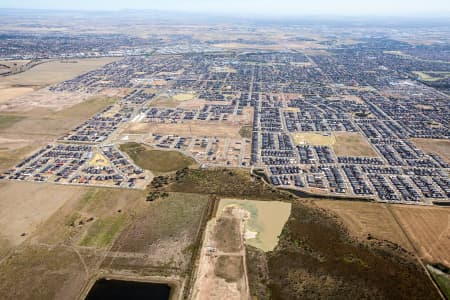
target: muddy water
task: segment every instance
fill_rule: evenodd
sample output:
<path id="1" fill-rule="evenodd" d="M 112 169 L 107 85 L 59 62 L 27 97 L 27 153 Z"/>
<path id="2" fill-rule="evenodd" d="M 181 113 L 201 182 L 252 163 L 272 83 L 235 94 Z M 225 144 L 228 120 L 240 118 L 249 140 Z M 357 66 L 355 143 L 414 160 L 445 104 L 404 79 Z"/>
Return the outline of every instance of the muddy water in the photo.
<path id="1" fill-rule="evenodd" d="M 250 213 L 250 218 L 246 225 L 246 243 L 250 245 L 258 248 L 264 251 L 272 251 L 278 242 L 278 237 L 290 214 L 292 204 L 278 201 L 239 200 L 233 199 L 222 199 L 219 204 L 218 213 L 222 211 L 225 206 L 232 205 L 236 205 L 246 210 Z"/>

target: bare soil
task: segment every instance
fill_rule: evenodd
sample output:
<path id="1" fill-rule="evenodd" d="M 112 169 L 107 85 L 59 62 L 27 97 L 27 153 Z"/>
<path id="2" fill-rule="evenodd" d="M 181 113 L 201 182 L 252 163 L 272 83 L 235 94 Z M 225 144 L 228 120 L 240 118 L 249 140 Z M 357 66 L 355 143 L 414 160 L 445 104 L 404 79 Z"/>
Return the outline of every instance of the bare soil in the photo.
<path id="1" fill-rule="evenodd" d="M 211 122 L 202 123 L 187 121 L 186 122 L 173 124 L 149 123 L 131 123 L 125 130 L 126 133 L 144 133 L 153 134 L 151 133 L 166 135 L 173 134 L 186 137 L 197 136 L 208 136 L 221 137 L 238 138 L 240 137 L 239 130 L 239 126 L 224 124 L 219 124 Z"/>
<path id="2" fill-rule="evenodd" d="M 376 152 L 373 149 L 365 138 L 359 133 L 335 133 L 336 142 L 333 144 L 333 148 L 337 156 L 353 156 L 374 157 L 378 156 Z"/>
<path id="3" fill-rule="evenodd" d="M 439 155 L 442 159 L 448 163 L 450 163 L 450 141 L 446 140 L 428 139 L 415 138 L 411 140 L 421 149 L 426 152 L 430 152 Z"/>

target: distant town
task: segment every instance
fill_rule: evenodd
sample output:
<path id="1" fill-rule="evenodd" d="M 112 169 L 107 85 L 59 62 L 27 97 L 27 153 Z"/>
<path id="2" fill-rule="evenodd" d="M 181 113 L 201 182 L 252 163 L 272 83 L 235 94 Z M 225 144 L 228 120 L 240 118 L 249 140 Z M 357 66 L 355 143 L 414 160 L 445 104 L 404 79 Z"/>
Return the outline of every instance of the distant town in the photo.
<path id="1" fill-rule="evenodd" d="M 2 174 L 1 179 L 143 188 L 150 178 L 118 150 L 115 144 L 131 139 L 161 148 L 179 150 L 191 156 L 204 166 L 249 167 L 263 171 L 274 186 L 324 195 L 366 197 L 381 201 L 426 204 L 450 198 L 449 164 L 439 155 L 422 149 L 418 146 L 423 139 L 450 139 L 448 81 L 450 77 L 450 64 L 439 61 L 432 53 L 450 52 L 433 46 L 414 47 L 388 38 L 369 38 L 362 43 L 329 47 L 327 55 L 292 51 L 213 51 L 204 43 L 192 43 L 189 48 L 166 45 L 160 41 L 132 39 L 122 36 L 57 36 L 48 37 L 47 50 L 36 46 L 39 37 L 4 34 L 0 40 L 3 59 L 36 59 L 114 56 L 123 58 L 103 67 L 50 87 L 51 93 L 82 92 L 94 94 L 105 89 L 131 89 L 130 93 L 119 102 L 106 108 L 56 141 Z M 444 78 L 429 83 L 421 77 L 440 73 Z M 246 126 L 247 136 L 238 135 L 235 130 Z M 109 161 L 104 166 L 94 161 Z"/>

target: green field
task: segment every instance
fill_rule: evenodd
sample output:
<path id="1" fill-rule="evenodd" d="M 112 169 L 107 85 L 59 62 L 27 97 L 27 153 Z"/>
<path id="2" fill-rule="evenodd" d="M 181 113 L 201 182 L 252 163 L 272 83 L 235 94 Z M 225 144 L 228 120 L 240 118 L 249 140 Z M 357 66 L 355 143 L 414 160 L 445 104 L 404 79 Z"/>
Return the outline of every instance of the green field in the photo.
<path id="1" fill-rule="evenodd" d="M 447 299 L 450 299 L 450 275 L 436 268 L 431 266 L 427 266 L 427 268 L 443 294 L 444 294 Z M 447 271 L 448 273 L 448 268 Z"/>
<path id="2" fill-rule="evenodd" d="M 239 131 L 239 133 L 243 138 L 247 138 L 251 139 L 252 137 L 252 126 L 242 126 Z"/>
<path id="3" fill-rule="evenodd" d="M 127 216 L 123 214 L 119 214 L 115 216 L 112 216 L 97 220 L 87 231 L 87 233 L 80 243 L 81 246 L 100 247 L 104 247 L 109 245 L 118 233 L 123 227 L 127 219 Z"/>
<path id="4" fill-rule="evenodd" d="M 120 150 L 128 154 L 133 161 L 140 167 L 144 169 L 150 170 L 157 173 L 164 173 L 173 171 L 187 167 L 188 167 L 196 163 L 192 158 L 188 157 L 177 151 L 167 151 L 151 149 L 152 148 L 136 143 L 128 143 L 120 146 Z"/>
<path id="5" fill-rule="evenodd" d="M 18 122 L 24 119 L 26 117 L 14 115 L 0 115 L 0 130 L 5 129 Z"/>

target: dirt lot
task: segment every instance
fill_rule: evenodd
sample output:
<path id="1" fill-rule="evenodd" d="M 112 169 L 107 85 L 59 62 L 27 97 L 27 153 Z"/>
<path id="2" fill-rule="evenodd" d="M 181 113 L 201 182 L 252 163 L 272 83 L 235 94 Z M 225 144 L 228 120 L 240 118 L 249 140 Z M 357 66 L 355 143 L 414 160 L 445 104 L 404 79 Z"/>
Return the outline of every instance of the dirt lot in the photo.
<path id="1" fill-rule="evenodd" d="M 450 267 L 450 209 L 442 207 L 429 207 L 407 206 L 393 206 L 391 208 L 400 224 L 402 225 L 410 239 L 413 243 L 418 252 L 419 256 L 425 261 L 433 263 L 442 263 Z"/>
<path id="2" fill-rule="evenodd" d="M 131 123 L 125 130 L 126 133 L 146 133 L 150 134 L 155 133 L 163 135 L 172 134 L 186 137 L 195 136 L 208 136 L 221 137 L 238 138 L 240 137 L 239 130 L 239 126 L 226 124 L 208 123 L 203 123 L 187 121 L 183 123 L 173 124 L 149 123 Z"/>
<path id="3" fill-rule="evenodd" d="M 300 144 L 314 145 L 323 146 L 332 146 L 336 141 L 335 137 L 332 135 L 325 135 L 318 133 L 300 132 L 302 133 L 294 133 L 293 136 L 294 141 L 297 145 Z"/>
<path id="4" fill-rule="evenodd" d="M 333 148 L 337 156 L 355 156 L 374 157 L 378 156 L 376 152 L 373 149 L 365 138 L 359 133 L 336 133 L 335 136 L 336 141 L 333 145 Z"/>
<path id="5" fill-rule="evenodd" d="M 218 217 L 211 220 L 208 225 L 202 247 L 198 270 L 195 283 L 193 289 L 193 299 L 199 300 L 202 299 L 208 300 L 223 299 L 249 299 L 248 293 L 249 293 L 247 280 L 246 267 L 243 263 L 245 260 L 245 252 L 244 243 L 245 221 L 249 213 L 236 206 L 229 206 L 219 213 Z"/>
<path id="6" fill-rule="evenodd" d="M 426 139 L 417 138 L 413 138 L 412 140 L 414 144 L 415 144 L 421 149 L 426 152 L 430 152 L 439 155 L 442 159 L 448 163 L 450 163 L 450 141 L 448 140 Z"/>
<path id="7" fill-rule="evenodd" d="M 7 101 L 0 104 L 0 111 L 6 113 L 20 113 L 29 112 L 33 113 L 33 110 L 42 109 L 48 110 L 55 111 L 61 110 L 82 102 L 92 96 L 90 94 L 65 92 L 58 93 L 52 92 L 46 89 L 41 89 L 41 90 L 30 93 Z"/>
<path id="8" fill-rule="evenodd" d="M 9 247 L 14 247 L 20 244 L 54 213 L 68 201 L 79 198 L 83 189 L 76 187 L 66 187 L 66 186 L 19 182 L 0 182 L 0 239 L 7 241 L 8 247 L 3 249 L 4 243 L 0 243 L 0 258 L 7 251 Z"/>
<path id="9" fill-rule="evenodd" d="M 189 103 L 185 106 L 185 108 L 187 108 L 191 105 L 189 105 L 190 102 L 192 106 L 192 104 L 197 104 L 198 100 L 195 93 L 178 93 L 180 94 L 171 95 L 165 94 L 161 94 L 153 100 L 151 102 L 149 106 L 154 107 L 169 107 L 167 108 L 177 107 L 185 105 L 185 103 Z M 204 101 L 200 102 L 204 105 Z"/>
<path id="10" fill-rule="evenodd" d="M 250 287 L 261 295 L 265 295 L 261 291 L 267 288 L 271 294 L 260 299 L 320 299 L 376 299 L 440 299 L 431 282 L 422 268 L 412 256 L 398 248 L 380 241 L 373 242 L 359 242 L 350 238 L 346 229 L 338 224 L 335 218 L 326 211 L 318 208 L 313 202 L 297 200 L 293 202 L 290 217 L 283 230 L 278 247 L 266 255 L 259 253 L 251 255 L 248 264 L 250 271 L 255 272 L 250 278 L 269 278 L 266 285 L 261 286 L 261 282 L 250 282 Z M 257 268 L 253 265 L 257 262 L 262 266 L 266 260 L 268 274 L 258 274 L 265 271 L 264 267 Z"/>

